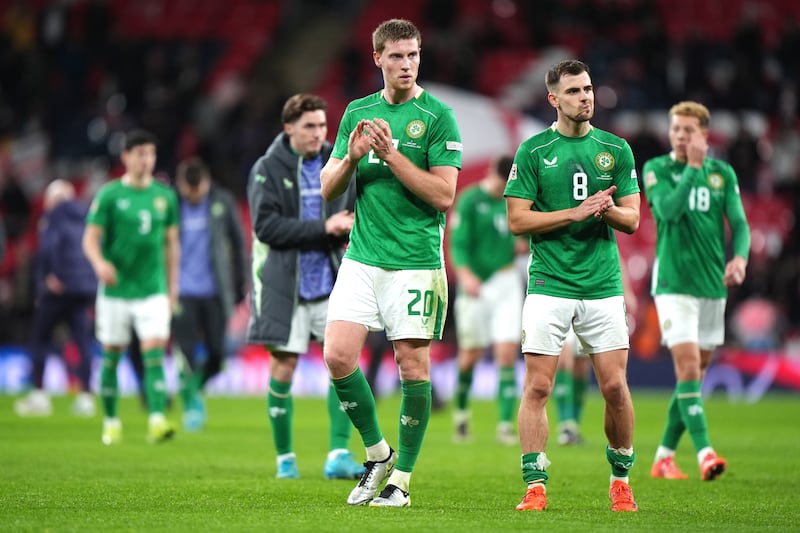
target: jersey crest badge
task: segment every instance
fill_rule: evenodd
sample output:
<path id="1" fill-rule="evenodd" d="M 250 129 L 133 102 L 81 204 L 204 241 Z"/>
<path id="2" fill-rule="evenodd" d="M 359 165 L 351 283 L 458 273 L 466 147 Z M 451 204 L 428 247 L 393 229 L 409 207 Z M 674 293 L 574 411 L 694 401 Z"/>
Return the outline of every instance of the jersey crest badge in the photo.
<path id="1" fill-rule="evenodd" d="M 508 178 L 509 181 L 518 179 L 517 178 L 517 165 L 515 162 L 511 167 Z"/>
<path id="2" fill-rule="evenodd" d="M 414 120 L 409 122 L 405 130 L 407 136 L 413 139 L 418 139 L 424 134 L 426 130 L 426 126 L 424 122 L 420 120 Z"/>
<path id="3" fill-rule="evenodd" d="M 597 168 L 603 172 L 610 172 L 614 168 L 615 164 L 615 158 L 611 153 L 607 152 L 601 152 L 596 155 L 595 160 L 595 164 Z"/>
<path id="4" fill-rule="evenodd" d="M 159 196 L 155 198 L 154 197 L 153 205 L 154 209 L 159 212 L 164 212 L 167 208 L 167 200 L 163 197 Z"/>
<path id="5" fill-rule="evenodd" d="M 718 190 L 722 188 L 724 184 L 724 180 L 720 174 L 717 173 L 713 173 L 708 176 L 707 180 L 709 185 L 713 189 Z"/>
<path id="6" fill-rule="evenodd" d="M 657 183 L 657 179 L 656 175 L 654 171 L 648 171 L 645 176 L 644 181 L 645 186 L 646 188 L 650 188 L 651 187 Z"/>

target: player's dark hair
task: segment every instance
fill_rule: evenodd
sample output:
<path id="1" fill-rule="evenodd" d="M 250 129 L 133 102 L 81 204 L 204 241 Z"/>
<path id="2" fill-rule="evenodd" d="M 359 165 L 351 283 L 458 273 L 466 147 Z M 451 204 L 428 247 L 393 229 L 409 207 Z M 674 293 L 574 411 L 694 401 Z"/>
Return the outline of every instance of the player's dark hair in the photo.
<path id="1" fill-rule="evenodd" d="M 326 111 L 328 106 L 326 101 L 322 98 L 316 95 L 304 93 L 299 93 L 289 98 L 284 105 L 281 116 L 282 124 L 290 124 L 296 122 L 305 112 L 321 110 Z"/>
<path id="2" fill-rule="evenodd" d="M 210 175 L 208 168 L 202 159 L 198 157 L 192 157 L 183 161 L 178 165 L 177 172 L 177 178 L 180 180 L 184 180 L 190 186 L 195 187 L 206 177 Z"/>
<path id="3" fill-rule="evenodd" d="M 579 60 L 571 59 L 568 60 L 564 60 L 551 67 L 547 72 L 545 82 L 547 89 L 552 92 L 558 84 L 563 76 L 568 75 L 576 76 L 584 72 L 590 73 L 589 66 Z"/>
<path id="4" fill-rule="evenodd" d="M 138 146 L 149 144 L 157 145 L 157 139 L 155 135 L 146 130 L 140 129 L 135 129 L 126 133 L 125 136 L 124 150 L 129 151 Z"/>
<path id="5" fill-rule="evenodd" d="M 494 165 L 495 170 L 497 174 L 507 180 L 510 173 L 513 162 L 513 156 L 505 154 L 499 157 L 495 160 Z"/>
<path id="6" fill-rule="evenodd" d="M 403 19 L 391 19 L 383 22 L 374 30 L 372 37 L 374 51 L 378 53 L 382 53 L 387 42 L 394 42 L 404 40 L 416 39 L 419 47 L 421 47 L 422 43 L 421 31 L 410 21 Z"/>

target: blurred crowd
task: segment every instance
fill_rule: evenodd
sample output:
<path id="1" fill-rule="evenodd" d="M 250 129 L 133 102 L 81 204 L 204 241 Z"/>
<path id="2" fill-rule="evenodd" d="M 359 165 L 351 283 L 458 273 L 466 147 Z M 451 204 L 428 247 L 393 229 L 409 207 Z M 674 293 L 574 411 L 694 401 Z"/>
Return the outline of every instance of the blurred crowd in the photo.
<path id="1" fill-rule="evenodd" d="M 70 180 L 85 200 L 110 176 L 118 175 L 121 134 L 135 125 L 152 131 L 160 138 L 157 171 L 168 180 L 181 159 L 196 154 L 206 159 L 216 182 L 232 191 L 243 204 L 247 171 L 280 128 L 280 105 L 297 87 L 289 80 L 266 75 L 277 56 L 292 54 L 281 44 L 310 21 L 327 16 L 348 37 L 362 14 L 414 17 L 423 31 L 424 62 L 420 78 L 486 94 L 547 122 L 553 117 L 537 78 L 524 98 L 508 99 L 505 88 L 517 82 L 522 69 L 558 46 L 591 65 L 598 106 L 595 124 L 628 137 L 639 163 L 666 150 L 666 110 L 678 100 L 695 99 L 712 109 L 712 151 L 735 166 L 753 225 L 767 224 L 744 286 L 730 294 L 731 337 L 742 345 L 768 349 L 787 348 L 800 335 L 800 236 L 793 217 L 800 210 L 800 64 L 794 55 L 800 46 L 800 12 L 794 0 L 758 1 L 569 0 L 526 2 L 511 0 L 409 0 L 402 6 L 384 6 L 378 2 L 247 0 L 202 3 L 210 23 L 171 11 L 193 3 L 158 0 L 18 0 L 0 2 L 0 210 L 7 240 L 0 270 L 0 344 L 26 342 L 33 305 L 31 264 L 44 187 L 55 178 Z M 310 47 L 338 46 L 333 63 L 304 65 L 322 81 L 325 69 L 336 68 L 345 76 L 338 90 L 342 99 L 376 89 L 375 70 L 365 61 L 364 44 L 341 38 L 338 43 L 314 42 L 314 35 L 306 35 Z M 139 23 L 148 17 L 162 25 L 156 31 Z M 234 66 L 221 73 L 220 64 Z"/>

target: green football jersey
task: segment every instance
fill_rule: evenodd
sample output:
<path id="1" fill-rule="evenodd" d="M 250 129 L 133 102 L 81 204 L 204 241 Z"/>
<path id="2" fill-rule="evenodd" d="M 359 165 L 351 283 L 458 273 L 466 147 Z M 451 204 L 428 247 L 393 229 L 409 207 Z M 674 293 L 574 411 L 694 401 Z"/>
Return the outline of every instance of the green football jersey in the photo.
<path id="1" fill-rule="evenodd" d="M 105 184 L 98 192 L 87 215 L 87 223 L 101 227 L 103 231 L 101 250 L 105 259 L 117 269 L 117 284 L 113 286 L 103 286 L 101 290 L 109 297 L 128 299 L 139 299 L 154 295 L 167 293 L 167 279 L 165 249 L 165 236 L 167 228 L 177 225 L 179 220 L 177 194 L 169 187 L 153 180 L 148 187 L 141 189 L 128 186 L 118 179 Z"/>
<path id="2" fill-rule="evenodd" d="M 452 262 L 457 267 L 467 267 L 484 282 L 497 271 L 512 264 L 514 260 L 514 251 L 516 237 L 509 232 L 505 199 L 492 197 L 479 184 L 465 188 L 458 199 L 449 221 L 450 236 L 449 243 Z"/>
<path id="3" fill-rule="evenodd" d="M 437 211 L 406 188 L 391 171 L 387 165 L 370 151 L 358 164 L 356 174 L 356 188 L 355 219 L 345 257 L 373 266 L 389 269 L 437 269 L 443 266 L 442 247 L 446 214 Z M 462 150 L 460 135 L 452 109 L 423 90 L 417 97 L 401 104 L 388 104 L 379 92 L 350 103 L 341 119 L 332 157 L 342 159 L 346 156 L 349 136 L 360 120 L 380 118 L 389 123 L 395 147 L 415 165 L 426 170 L 436 166 L 452 166 L 460 169 Z"/>
<path id="4" fill-rule="evenodd" d="M 577 138 L 564 136 L 558 132 L 553 124 L 550 128 L 524 141 L 517 151 L 505 195 L 534 201 L 531 209 L 542 212 L 552 212 L 576 207 L 590 196 L 613 185 L 618 187 L 612 198 L 616 199 L 640 192 L 632 152 L 626 141 L 608 132 L 594 128 L 584 137 Z M 531 261 L 529 271 L 528 293 L 575 299 L 599 299 L 623 294 L 618 249 L 614 229 L 600 219 L 592 218 L 545 233 L 530 235 Z"/>
<path id="5" fill-rule="evenodd" d="M 725 248 L 726 238 L 725 217 L 730 222 L 733 236 L 734 253 L 747 259 L 749 253 L 750 235 L 743 209 L 736 175 L 731 166 L 723 161 L 706 157 L 700 170 L 690 167 L 667 154 L 648 160 L 643 167 L 645 192 L 657 227 L 656 256 L 654 264 L 651 290 L 652 294 L 681 294 L 704 298 L 724 298 L 728 294 L 723 282 L 725 263 Z"/>

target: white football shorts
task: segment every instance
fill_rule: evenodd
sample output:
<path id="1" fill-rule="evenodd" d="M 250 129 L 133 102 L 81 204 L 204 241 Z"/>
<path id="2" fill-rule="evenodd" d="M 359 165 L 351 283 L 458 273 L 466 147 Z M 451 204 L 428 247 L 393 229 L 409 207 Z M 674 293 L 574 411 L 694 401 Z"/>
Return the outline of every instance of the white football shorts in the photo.
<path id="1" fill-rule="evenodd" d="M 431 270 L 390 270 L 367 265 L 348 259 L 343 259 L 329 302 L 327 322 L 340 320 L 361 324 L 373 331 L 385 330 L 388 341 L 403 339 L 441 339 L 447 308 L 448 291 L 446 273 L 443 268 Z"/>
<path id="2" fill-rule="evenodd" d="M 662 294 L 654 296 L 661 334 L 663 344 L 670 348 L 678 344 L 687 343 L 697 343 L 702 350 L 711 350 L 723 344 L 725 332 L 725 322 L 724 318 L 726 303 L 726 298 L 716 299 L 699 298 L 685 295 Z"/>
<path id="3" fill-rule="evenodd" d="M 466 349 L 483 348 L 499 342 L 520 343 L 522 324 L 522 312 L 525 290 L 517 270 L 513 268 L 507 268 L 496 272 L 482 284 L 479 294 L 476 298 L 459 291 L 454 304 L 456 334 L 459 347 Z"/>
<path id="4" fill-rule="evenodd" d="M 328 309 L 328 298 L 319 301 L 309 302 L 298 302 L 294 310 L 291 323 L 289 339 L 285 345 L 277 346 L 266 346 L 271 351 L 278 351 L 296 354 L 304 354 L 308 351 L 309 343 L 312 338 L 320 342 L 323 342 Z"/>
<path id="5" fill-rule="evenodd" d="M 131 328 L 135 328 L 137 334 L 140 340 L 167 340 L 170 336 L 170 324 L 171 314 L 167 295 L 155 295 L 140 299 L 124 299 L 105 296 L 102 292 L 98 292 L 96 303 L 96 335 L 99 342 L 107 346 L 127 346 L 131 340 Z"/>
<path id="6" fill-rule="evenodd" d="M 629 348 L 629 337 L 623 295 L 599 299 L 578 300 L 537 294 L 528 294 L 525 300 L 522 318 L 523 327 L 522 340 L 522 352 L 528 354 L 559 355 L 566 341 L 571 326 L 584 353 L 591 355 L 616 350 Z"/>

